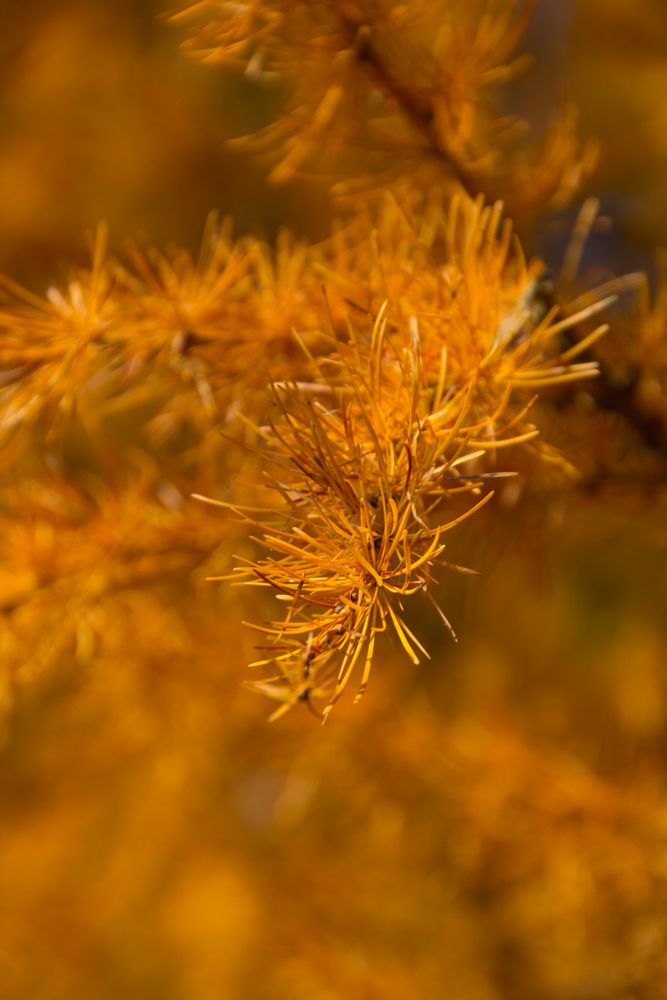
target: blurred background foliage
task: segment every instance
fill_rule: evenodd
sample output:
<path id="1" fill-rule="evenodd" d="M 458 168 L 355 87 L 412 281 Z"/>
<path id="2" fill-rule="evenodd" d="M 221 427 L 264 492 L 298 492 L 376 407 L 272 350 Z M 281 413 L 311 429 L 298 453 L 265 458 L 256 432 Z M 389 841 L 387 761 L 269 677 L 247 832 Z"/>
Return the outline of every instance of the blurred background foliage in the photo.
<path id="1" fill-rule="evenodd" d="M 178 505 L 167 498 L 158 516 L 139 475 L 108 469 L 109 492 L 90 508 L 78 496 L 83 446 L 74 443 L 59 466 L 60 492 L 52 498 L 34 473 L 3 514 L 3 554 L 13 578 L 0 577 L 4 597 L 0 641 L 3 717 L 0 781 L 0 997 L 42 1000 L 109 998 L 305 1000 L 439 998 L 470 1000 L 647 1000 L 667 996 L 667 596 L 665 495 L 661 486 L 537 499 L 459 529 L 449 557 L 483 571 L 481 578 L 447 581 L 447 609 L 462 641 L 455 647 L 433 621 L 419 622 L 434 661 L 415 670 L 388 646 L 361 705 L 342 704 L 331 725 L 321 728 L 304 710 L 267 727 L 265 702 L 241 687 L 254 638 L 238 626 L 247 611 L 239 594 L 204 582 L 207 564 L 230 530 L 214 518 Z M 237 231 L 274 237 L 281 225 L 314 239 L 326 234 L 332 214 L 328 190 L 316 181 L 269 186 L 267 165 L 225 144 L 269 119 L 275 97 L 233 75 L 184 58 L 159 0 L 5 1 L 0 10 L 0 268 L 38 293 L 87 257 L 85 235 L 107 218 L 115 252 L 135 237 L 196 250 L 210 209 L 232 214 Z M 535 121 L 566 90 L 580 108 L 582 130 L 601 140 L 600 168 L 588 184 L 614 222 L 612 231 L 594 234 L 586 253 L 587 268 L 651 267 L 667 224 L 667 12 L 661 0 L 539 0 L 523 49 L 534 53 L 534 69 L 514 85 L 513 96 Z M 576 208 L 540 222 L 533 242 L 557 268 Z M 37 596 L 17 617 L 13 612 L 26 582 L 15 571 L 22 545 L 42 568 Z M 176 554 L 154 571 L 151 529 L 167 535 L 175 518 Z M 42 510 L 77 510 L 73 530 L 55 531 Z M 31 670 L 17 682 L 11 665 L 27 655 Z M 90 582 L 90 565 L 111 578 Z"/>

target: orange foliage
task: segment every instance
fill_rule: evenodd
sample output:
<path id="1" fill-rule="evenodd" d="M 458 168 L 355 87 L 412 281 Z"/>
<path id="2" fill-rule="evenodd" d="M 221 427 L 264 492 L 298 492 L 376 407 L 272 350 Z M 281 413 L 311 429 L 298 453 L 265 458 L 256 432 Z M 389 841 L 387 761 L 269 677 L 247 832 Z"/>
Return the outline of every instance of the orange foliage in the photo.
<path id="1" fill-rule="evenodd" d="M 666 704 L 667 297 L 663 282 L 635 272 L 656 260 L 665 148 L 657 97 L 667 21 L 657 0 L 628 5 L 516 3 L 511 0 L 311 0 L 188 3 L 170 12 L 157 2 L 48 5 L 0 11 L 6 115 L 0 122 L 3 277 L 0 300 L 0 996 L 13 1000 L 136 997 L 286 999 L 459 997 L 463 1000 L 662 997 L 667 976 Z M 599 181 L 602 208 L 621 215 L 614 235 L 594 196 L 573 204 L 592 169 L 598 144 L 578 134 L 602 135 Z M 574 91 L 553 120 L 553 80 L 569 64 Z M 97 225 L 88 260 L 56 278 L 62 257 L 76 261 L 82 232 Z M 631 144 L 617 125 L 641 112 Z"/>

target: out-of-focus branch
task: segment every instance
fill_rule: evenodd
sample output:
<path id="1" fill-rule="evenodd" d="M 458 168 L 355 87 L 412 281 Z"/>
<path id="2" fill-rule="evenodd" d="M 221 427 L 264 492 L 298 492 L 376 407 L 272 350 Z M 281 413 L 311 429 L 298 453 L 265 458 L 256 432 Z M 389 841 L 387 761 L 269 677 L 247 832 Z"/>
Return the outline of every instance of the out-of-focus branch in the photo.
<path id="1" fill-rule="evenodd" d="M 446 145 L 437 128 L 433 105 L 429 100 L 421 98 L 417 92 L 405 86 L 391 74 L 373 40 L 373 35 L 369 26 L 357 24 L 341 13 L 341 22 L 349 37 L 351 46 L 360 62 L 364 64 L 380 89 L 393 100 L 411 126 L 425 139 L 429 153 L 443 165 L 469 196 L 474 197 L 482 192 L 472 172 L 464 166 Z"/>

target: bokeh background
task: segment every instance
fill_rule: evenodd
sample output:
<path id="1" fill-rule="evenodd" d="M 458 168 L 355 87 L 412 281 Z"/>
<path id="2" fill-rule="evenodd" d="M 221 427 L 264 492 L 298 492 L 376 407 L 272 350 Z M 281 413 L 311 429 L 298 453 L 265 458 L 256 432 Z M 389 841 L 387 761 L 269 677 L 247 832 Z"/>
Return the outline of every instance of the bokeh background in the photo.
<path id="1" fill-rule="evenodd" d="M 205 562 L 229 528 L 212 520 L 168 573 L 117 598 L 100 648 L 83 626 L 73 648 L 56 655 L 63 613 L 56 595 L 39 620 L 18 621 L 37 650 L 18 680 L 3 673 L 0 783 L 0 997 L 36 1000 L 114 999 L 383 1000 L 623 1000 L 667 997 L 667 506 L 663 489 L 620 484 L 605 493 L 534 498 L 524 508 L 495 511 L 452 537 L 451 558 L 481 570 L 481 577 L 448 579 L 445 601 L 461 640 L 456 647 L 426 615 L 418 623 L 434 660 L 415 670 L 388 644 L 361 705 L 342 704 L 327 727 L 296 711 L 269 727 L 265 702 L 242 686 L 253 640 L 238 624 L 246 616 L 243 594 L 205 582 Z M 270 118 L 276 95 L 184 57 L 160 0 L 5 1 L 0 8 L 0 268 L 39 294 L 88 257 L 86 237 L 105 218 L 116 254 L 130 238 L 197 249 L 209 210 L 232 214 L 237 231 L 274 237 L 282 225 L 315 240 L 325 235 L 334 212 L 327 189 L 312 180 L 271 188 L 266 165 L 225 145 Z M 536 122 L 566 91 L 580 107 L 582 130 L 601 140 L 600 169 L 589 183 L 615 227 L 592 236 L 585 266 L 650 269 L 667 232 L 667 14 L 662 0 L 540 0 L 524 48 L 536 55 L 534 68 L 511 96 Z M 68 614 L 90 582 L 69 558 L 83 544 L 80 530 L 38 538 L 47 577 L 67 579 Z M 119 524 L 118 535 L 85 533 L 99 561 L 119 559 L 145 527 L 140 502 L 128 491 L 102 522 Z M 577 206 L 538 225 L 533 245 L 557 268 Z M 0 656 L 11 661 L 16 626 L 10 601 L 0 616 Z M 21 545 L 25 526 L 3 518 L 7 544 Z M 187 524 L 188 512 L 165 505 L 165 516 Z M 5 591 L 22 583 L 0 577 Z"/>

